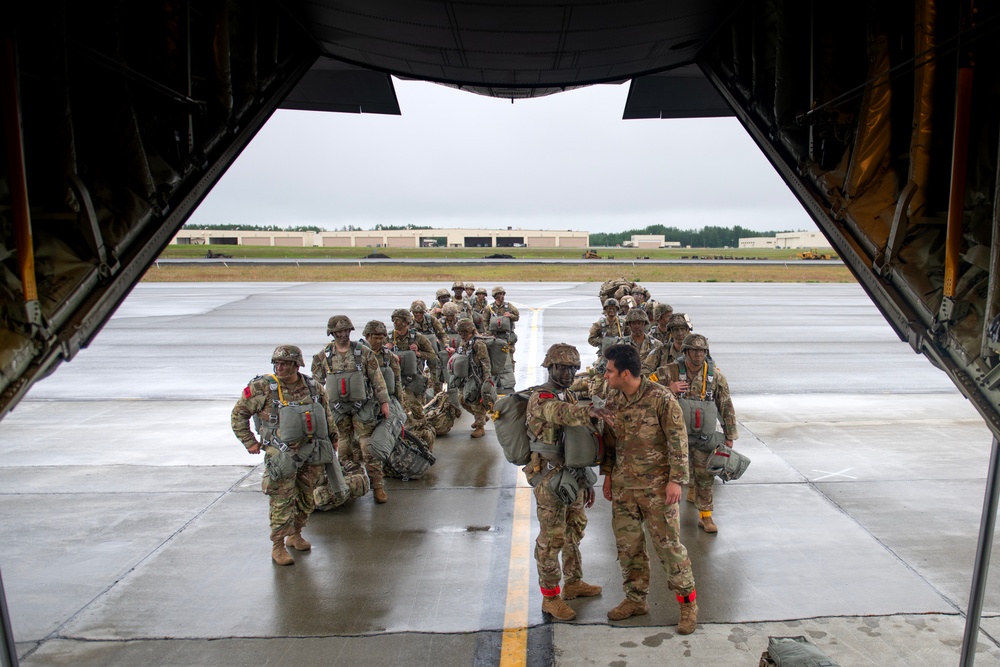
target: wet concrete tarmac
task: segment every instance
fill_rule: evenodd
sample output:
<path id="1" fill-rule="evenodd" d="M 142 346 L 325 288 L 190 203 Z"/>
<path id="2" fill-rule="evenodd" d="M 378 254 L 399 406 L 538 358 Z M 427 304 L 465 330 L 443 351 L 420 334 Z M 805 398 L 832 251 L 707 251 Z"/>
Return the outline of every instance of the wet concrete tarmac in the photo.
<path id="1" fill-rule="evenodd" d="M 270 563 L 265 498 L 259 493 L 260 457 L 247 456 L 229 429 L 228 412 L 247 379 L 266 371 L 273 345 L 290 341 L 310 355 L 322 348 L 327 316 L 346 312 L 357 328 L 419 298 L 429 301 L 436 284 L 140 284 L 91 347 L 40 384 L 0 425 L 0 564 L 22 665 L 500 664 L 512 562 L 513 537 L 519 473 L 504 461 L 490 424 L 485 438 L 471 441 L 468 415 L 434 446 L 438 461 L 424 480 L 388 482 L 390 502 L 376 507 L 369 496 L 332 512 L 315 514 L 305 532 L 315 547 L 286 569 Z M 737 444 L 754 461 L 744 479 L 717 488 L 717 536 L 698 531 L 696 511 L 684 503 L 681 532 L 694 564 L 703 626 L 689 638 L 676 635 L 677 606 L 655 566 L 649 615 L 609 624 L 605 612 L 622 598 L 607 502 L 597 501 L 582 548 L 586 579 L 605 587 L 602 597 L 573 601 L 578 621 L 552 624 L 542 617 L 533 561 L 528 568 L 527 664 L 643 665 L 690 658 L 701 665 L 755 665 L 769 635 L 807 635 L 842 665 L 957 665 L 991 438 L 977 415 L 943 375 L 899 342 L 858 287 L 831 285 L 651 284 L 654 296 L 689 314 L 730 383 L 742 434 Z M 519 306 L 518 387 L 540 381 L 543 350 L 556 341 L 574 344 L 592 361 L 586 330 L 599 315 L 595 284 L 507 284 L 508 296 Z M 976 664 L 1000 666 L 1000 584 L 990 582 Z"/>

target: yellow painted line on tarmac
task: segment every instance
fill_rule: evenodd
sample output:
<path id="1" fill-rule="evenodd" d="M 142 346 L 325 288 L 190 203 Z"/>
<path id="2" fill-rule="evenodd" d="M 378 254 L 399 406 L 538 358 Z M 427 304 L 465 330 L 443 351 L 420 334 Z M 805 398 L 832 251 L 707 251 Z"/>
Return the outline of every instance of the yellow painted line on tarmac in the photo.
<path id="1" fill-rule="evenodd" d="M 500 667 L 524 667 L 527 662 L 528 621 L 530 570 L 532 560 L 530 548 L 531 536 L 531 488 L 522 474 L 518 473 L 515 491 L 511 535 L 511 541 L 503 634 L 501 648 Z M 541 309 L 532 309 L 532 314 L 526 371 L 527 386 L 535 386 L 537 379 L 538 359 L 541 341 L 539 327 Z"/>

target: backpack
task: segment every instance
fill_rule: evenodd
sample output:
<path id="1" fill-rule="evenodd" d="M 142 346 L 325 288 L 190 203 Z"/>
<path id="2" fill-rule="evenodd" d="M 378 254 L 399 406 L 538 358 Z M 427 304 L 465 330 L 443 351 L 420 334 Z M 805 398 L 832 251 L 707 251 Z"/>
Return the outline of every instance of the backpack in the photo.
<path id="1" fill-rule="evenodd" d="M 400 438 L 398 438 L 392 451 L 388 457 L 383 463 L 383 471 L 388 476 L 399 478 L 405 481 L 422 477 L 436 460 L 434 456 L 426 445 L 415 435 L 404 430 Z"/>
<path id="2" fill-rule="evenodd" d="M 383 462 L 387 460 L 395 447 L 397 439 L 401 436 L 406 418 L 405 410 L 402 405 L 395 397 L 391 396 L 389 402 L 390 415 L 388 419 L 382 418 L 379 412 L 379 421 L 372 433 L 369 445 L 369 449 L 374 456 Z"/>
<path id="3" fill-rule="evenodd" d="M 723 444 L 719 444 L 708 458 L 707 467 L 708 472 L 719 477 L 724 482 L 739 479 L 750 465 L 750 459 L 746 456 Z"/>
<path id="4" fill-rule="evenodd" d="M 803 636 L 796 636 L 792 637 L 768 637 L 768 649 L 762 654 L 759 665 L 762 667 L 766 666 L 785 667 L 838 667 L 838 663 L 835 662 L 819 648 L 812 644 Z"/>
<path id="5" fill-rule="evenodd" d="M 495 426 L 496 435 L 507 461 L 516 465 L 526 465 L 530 460 L 531 451 L 530 446 L 531 442 L 526 425 L 526 416 L 528 403 L 532 389 L 505 395 L 495 403 L 495 410 L 492 415 Z"/>

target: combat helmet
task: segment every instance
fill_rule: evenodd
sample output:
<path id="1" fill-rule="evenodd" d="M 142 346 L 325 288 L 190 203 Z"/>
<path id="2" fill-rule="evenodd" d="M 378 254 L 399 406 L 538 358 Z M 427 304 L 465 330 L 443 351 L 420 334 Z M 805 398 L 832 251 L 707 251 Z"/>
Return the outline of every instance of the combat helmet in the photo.
<path id="1" fill-rule="evenodd" d="M 682 313 L 674 313 L 668 321 L 667 329 L 670 330 L 678 328 L 684 328 L 690 331 L 692 328 L 691 324 L 686 314 Z"/>
<path id="2" fill-rule="evenodd" d="M 364 326 L 363 335 L 368 336 L 374 334 L 387 335 L 387 330 L 385 325 L 383 322 L 376 320 L 371 320 Z"/>
<path id="3" fill-rule="evenodd" d="M 578 350 L 574 346 L 564 343 L 556 343 L 549 348 L 542 363 L 542 367 L 547 368 L 553 365 L 558 365 L 573 366 L 579 369 L 581 363 Z"/>
<path id="4" fill-rule="evenodd" d="M 471 282 L 464 282 L 463 284 L 465 290 L 471 289 L 475 290 L 475 285 Z"/>
<path id="5" fill-rule="evenodd" d="M 475 325 L 471 319 L 467 318 L 462 318 L 457 322 L 456 327 L 456 331 L 461 334 L 464 335 L 468 333 L 475 334 L 476 330 Z"/>
<path id="6" fill-rule="evenodd" d="M 603 308 L 613 307 L 618 308 L 620 304 L 616 298 L 607 298 L 603 304 Z"/>
<path id="7" fill-rule="evenodd" d="M 425 313 L 427 309 L 426 303 L 421 300 L 416 300 L 411 303 L 410 309 L 412 313 L 416 313 L 418 312 Z"/>
<path id="8" fill-rule="evenodd" d="M 436 298 L 440 299 L 439 298 L 443 296 L 450 298 L 451 294 L 447 288 L 441 288 L 436 291 Z"/>
<path id="9" fill-rule="evenodd" d="M 351 321 L 346 315 L 335 315 L 328 320 L 327 333 L 328 335 L 332 335 L 338 331 L 345 330 L 355 330 Z"/>
<path id="10" fill-rule="evenodd" d="M 442 306 L 442 314 L 446 316 L 451 315 L 458 315 L 461 310 L 458 304 L 453 302 L 449 302 Z"/>
<path id="11" fill-rule="evenodd" d="M 475 294 L 481 294 L 486 295 L 487 291 L 485 287 L 480 287 L 475 290 Z"/>
<path id="12" fill-rule="evenodd" d="M 686 336 L 683 341 L 681 351 L 683 352 L 689 349 L 709 351 L 708 341 L 704 335 L 692 333 Z"/>
<path id="13" fill-rule="evenodd" d="M 645 311 L 639 308 L 632 308 L 625 317 L 625 322 L 628 323 L 635 321 L 639 321 L 648 324 L 649 320 Z"/>
<path id="14" fill-rule="evenodd" d="M 400 318 L 407 322 L 411 322 L 411 316 L 410 311 L 404 308 L 398 308 L 393 311 L 390 319 L 394 320 Z"/>
<path id="15" fill-rule="evenodd" d="M 665 314 L 673 314 L 673 308 L 670 304 L 658 303 L 654 306 L 652 320 L 657 321 Z"/>
<path id="16" fill-rule="evenodd" d="M 619 304 L 622 308 L 627 305 L 630 309 L 636 307 L 636 302 L 634 298 L 629 295 L 625 295 L 619 299 Z"/>
<path id="17" fill-rule="evenodd" d="M 499 294 L 505 294 L 505 289 L 501 286 L 498 285 L 493 287 L 491 292 L 492 296 L 496 297 Z"/>
<path id="18" fill-rule="evenodd" d="M 294 363 L 299 367 L 304 366 L 304 362 L 301 350 L 299 347 L 292 345 L 278 345 L 275 349 L 272 355 L 271 362 L 273 364 L 279 361 L 286 361 Z"/>
<path id="19" fill-rule="evenodd" d="M 463 282 L 461 281 L 454 281 L 451 289 L 453 291 L 461 289 L 464 290 L 465 286 Z"/>

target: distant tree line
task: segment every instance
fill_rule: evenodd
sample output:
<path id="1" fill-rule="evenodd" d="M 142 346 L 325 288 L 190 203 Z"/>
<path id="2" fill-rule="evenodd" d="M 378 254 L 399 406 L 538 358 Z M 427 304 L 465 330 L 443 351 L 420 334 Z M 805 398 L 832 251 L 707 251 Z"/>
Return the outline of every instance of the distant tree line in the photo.
<path id="1" fill-rule="evenodd" d="M 274 225 L 249 225 L 245 224 L 241 225 L 233 224 L 194 224 L 188 223 L 183 226 L 184 229 L 193 230 L 216 230 L 239 231 L 283 231 L 306 232 L 321 232 L 326 230 L 317 226 L 311 225 L 303 225 L 282 227 Z M 356 231 L 360 231 L 359 227 Z"/>
<path id="2" fill-rule="evenodd" d="M 680 242 L 681 246 L 702 247 L 707 248 L 738 247 L 740 238 L 773 236 L 783 231 L 755 231 L 740 226 L 728 227 L 708 226 L 695 230 L 687 230 L 659 225 L 651 225 L 643 229 L 638 229 L 615 233 L 590 233 L 590 242 L 591 246 L 615 246 L 630 240 L 633 235 L 663 235 L 666 241 Z"/>

